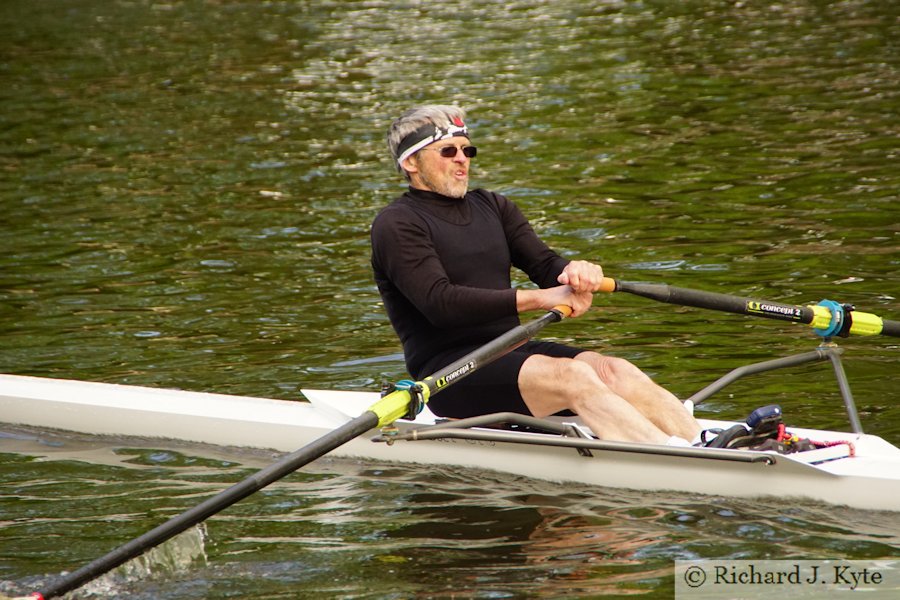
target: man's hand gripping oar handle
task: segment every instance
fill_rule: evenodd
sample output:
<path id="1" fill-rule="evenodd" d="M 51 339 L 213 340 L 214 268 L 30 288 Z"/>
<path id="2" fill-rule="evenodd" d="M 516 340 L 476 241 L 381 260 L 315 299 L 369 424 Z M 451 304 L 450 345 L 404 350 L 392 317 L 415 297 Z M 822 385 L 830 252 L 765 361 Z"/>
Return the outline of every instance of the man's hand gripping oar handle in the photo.
<path id="1" fill-rule="evenodd" d="M 816 333 L 825 337 L 857 335 L 883 335 L 900 337 L 900 321 L 887 320 L 873 314 L 857 311 L 851 306 L 827 300 L 815 305 L 799 306 L 677 287 L 661 284 L 652 284 L 621 281 L 605 277 L 601 283 L 600 292 L 625 292 L 662 302 L 772 319 L 808 324 L 815 329 Z"/>

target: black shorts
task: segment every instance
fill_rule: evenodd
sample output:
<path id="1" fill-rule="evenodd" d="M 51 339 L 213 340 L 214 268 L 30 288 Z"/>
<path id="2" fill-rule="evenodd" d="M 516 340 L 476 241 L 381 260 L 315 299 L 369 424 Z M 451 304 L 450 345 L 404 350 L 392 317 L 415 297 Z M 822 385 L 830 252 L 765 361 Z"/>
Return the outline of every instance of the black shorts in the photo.
<path id="1" fill-rule="evenodd" d="M 535 354 L 553 357 L 573 358 L 585 350 L 553 342 L 529 341 L 491 363 L 460 379 L 431 397 L 427 405 L 436 415 L 454 418 L 464 418 L 499 412 L 513 412 L 526 415 L 532 415 L 521 396 L 518 384 L 519 372 L 526 359 Z M 479 346 L 457 349 L 459 350 L 441 356 L 426 366 L 428 375 L 464 356 Z"/>

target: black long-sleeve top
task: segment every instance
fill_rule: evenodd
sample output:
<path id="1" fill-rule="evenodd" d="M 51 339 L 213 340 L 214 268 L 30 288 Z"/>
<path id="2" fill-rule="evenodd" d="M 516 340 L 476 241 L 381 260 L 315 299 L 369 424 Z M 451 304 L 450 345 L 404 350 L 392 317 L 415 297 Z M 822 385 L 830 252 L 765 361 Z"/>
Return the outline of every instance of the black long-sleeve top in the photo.
<path id="1" fill-rule="evenodd" d="M 514 203 L 501 195 L 480 189 L 470 191 L 461 199 L 411 188 L 407 192 L 383 209 L 373 222 L 371 236 L 374 277 L 390 320 L 402 343 L 408 370 L 416 378 L 431 374 L 420 372 L 428 360 L 461 346 L 482 345 L 519 324 L 515 290 L 511 286 L 510 267 L 515 266 L 523 271 L 540 287 L 559 285 L 556 279 L 568 262 L 552 250 L 536 235 L 528 221 Z"/>

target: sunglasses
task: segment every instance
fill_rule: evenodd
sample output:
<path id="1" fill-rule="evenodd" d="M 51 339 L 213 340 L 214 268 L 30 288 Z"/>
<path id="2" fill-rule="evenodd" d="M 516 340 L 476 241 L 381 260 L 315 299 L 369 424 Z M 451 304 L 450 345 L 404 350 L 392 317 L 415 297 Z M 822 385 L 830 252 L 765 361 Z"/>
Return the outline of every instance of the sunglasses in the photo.
<path id="1" fill-rule="evenodd" d="M 477 147 L 473 146 L 468 146 L 461 148 L 454 146 L 446 146 L 438 149 L 432 148 L 430 149 L 439 152 L 440 156 L 444 158 L 455 158 L 459 149 L 461 150 L 464 156 L 468 158 L 472 158 L 476 156 L 477 152 Z"/>

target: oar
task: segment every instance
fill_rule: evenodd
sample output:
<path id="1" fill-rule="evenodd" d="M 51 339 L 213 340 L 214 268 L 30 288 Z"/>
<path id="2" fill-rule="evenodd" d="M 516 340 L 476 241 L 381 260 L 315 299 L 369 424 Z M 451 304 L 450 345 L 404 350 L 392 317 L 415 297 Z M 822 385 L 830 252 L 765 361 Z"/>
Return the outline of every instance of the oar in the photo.
<path id="1" fill-rule="evenodd" d="M 32 599 L 47 599 L 58 596 L 77 588 L 182 532 L 282 478 L 373 428 L 388 425 L 408 415 L 414 418 L 428 398 L 524 343 L 549 323 L 557 322 L 571 314 L 571 308 L 559 305 L 538 318 L 514 328 L 434 374 L 416 383 L 409 389 L 397 390 L 383 397 L 362 414 L 320 438 L 284 457 L 262 470 L 81 568 L 63 576 L 41 592 L 26 597 Z"/>
<path id="2" fill-rule="evenodd" d="M 624 292 L 668 303 L 806 324 L 814 328 L 818 334 L 824 337 L 858 335 L 883 335 L 900 337 L 900 321 L 885 320 L 874 314 L 857 311 L 851 306 L 825 300 L 816 305 L 793 305 L 671 286 L 662 284 L 639 283 L 603 278 L 600 291 L 611 292 Z"/>

